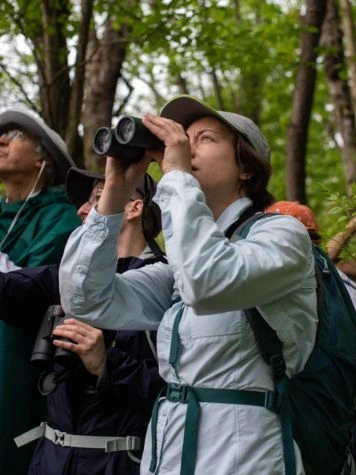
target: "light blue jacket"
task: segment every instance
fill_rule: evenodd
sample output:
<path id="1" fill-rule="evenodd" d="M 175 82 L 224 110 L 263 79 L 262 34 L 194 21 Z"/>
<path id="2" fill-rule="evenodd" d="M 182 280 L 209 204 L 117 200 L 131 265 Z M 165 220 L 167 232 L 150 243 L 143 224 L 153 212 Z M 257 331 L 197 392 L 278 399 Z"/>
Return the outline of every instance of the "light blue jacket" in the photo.
<path id="1" fill-rule="evenodd" d="M 162 211 L 163 227 L 169 266 L 157 264 L 121 275 L 115 275 L 116 236 L 122 221 L 122 215 L 102 216 L 92 209 L 85 225 L 75 231 L 68 242 L 62 262 L 60 274 L 62 303 L 67 312 L 101 327 L 123 329 L 158 329 L 158 349 L 160 373 L 167 382 L 210 388 L 265 390 L 273 388 L 270 370 L 260 356 L 253 333 L 242 309 L 257 306 L 263 316 L 276 331 L 282 341 L 289 375 L 299 372 L 304 366 L 313 348 L 317 328 L 316 287 L 311 242 L 303 224 L 290 216 L 273 216 L 254 223 L 247 239 L 226 239 L 223 232 L 252 204 L 248 198 L 240 199 L 228 206 L 215 223 L 197 181 L 188 173 L 173 171 L 165 175 L 159 183 L 155 199 Z M 209 403 L 202 403 L 195 475 L 223 475 L 256 473 L 260 475 L 283 474 L 284 469 L 279 417 L 274 413 L 262 407 Z M 186 405 L 164 400 L 160 406 L 157 430 L 157 474 L 175 475 L 179 473 Z M 179 330 L 181 348 L 176 372 L 168 361 L 174 317 L 183 304 L 184 308 Z M 149 429 L 140 473 L 148 474 L 151 440 Z M 304 473 L 299 451 L 296 446 L 298 475 Z"/>

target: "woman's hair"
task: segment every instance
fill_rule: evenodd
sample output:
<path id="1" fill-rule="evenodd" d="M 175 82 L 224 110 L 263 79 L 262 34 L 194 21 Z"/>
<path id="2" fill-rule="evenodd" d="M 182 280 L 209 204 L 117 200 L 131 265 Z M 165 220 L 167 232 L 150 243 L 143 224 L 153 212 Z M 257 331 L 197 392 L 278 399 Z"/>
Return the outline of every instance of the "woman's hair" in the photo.
<path id="1" fill-rule="evenodd" d="M 234 133 L 236 149 L 236 161 L 240 171 L 248 174 L 252 176 L 245 180 L 241 180 L 239 192 L 248 197 L 252 200 L 254 205 L 259 211 L 263 211 L 268 206 L 272 204 L 275 200 L 274 196 L 267 190 L 268 184 L 272 169 L 270 163 L 264 158 L 260 157 L 258 153 L 246 139 L 238 134 Z"/>

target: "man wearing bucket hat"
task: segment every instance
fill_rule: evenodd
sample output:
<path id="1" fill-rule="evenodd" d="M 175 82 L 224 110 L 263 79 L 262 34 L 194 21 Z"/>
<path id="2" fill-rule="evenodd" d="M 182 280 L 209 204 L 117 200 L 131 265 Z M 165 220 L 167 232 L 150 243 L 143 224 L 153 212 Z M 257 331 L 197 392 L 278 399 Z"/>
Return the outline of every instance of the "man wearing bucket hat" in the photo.
<path id="1" fill-rule="evenodd" d="M 61 297 L 64 310 L 87 322 L 106 328 L 128 329 L 133 328 L 149 329 L 158 328 L 158 352 L 160 373 L 167 382 L 167 390 L 157 402 L 147 434 L 140 474 L 184 475 L 285 474 L 280 419 L 275 404 L 268 396 L 274 386 L 272 376 L 258 349 L 254 335 L 243 310 L 256 307 L 282 340 L 288 375 L 299 372 L 304 366 L 314 346 L 317 322 L 315 275 L 311 242 L 304 226 L 296 219 L 283 215 L 273 215 L 254 222 L 245 240 L 234 233 L 239 223 L 270 205 L 274 201 L 267 189 L 271 169 L 269 146 L 261 131 L 250 119 L 234 113 L 217 111 L 191 96 L 181 96 L 169 102 L 157 117 L 146 113 L 142 123 L 165 144 L 164 151 L 148 150 L 144 159 L 129 166 L 117 158 L 107 157 L 106 181 L 98 206 L 90 212 L 86 224 L 73 232 L 68 241 L 60 269 Z M 154 198 L 161 208 L 164 237 L 169 265 L 156 264 L 140 270 L 131 270 L 123 275 L 114 274 L 112 244 L 121 221 L 123 206 L 138 177 L 142 174 L 152 158 L 159 162 L 163 175 Z M 305 474 L 300 452 L 295 445 L 295 474 Z"/>
<path id="2" fill-rule="evenodd" d="M 16 442 L 20 447 L 19 454 L 30 441 L 40 439 L 28 470 L 29 474 L 41 475 L 45 473 L 60 475 L 73 475 L 85 472 L 92 474 L 138 474 L 144 436 L 154 401 L 163 383 L 158 373 L 154 332 L 103 332 L 74 319 L 67 319 L 56 331 L 56 337 L 69 336 L 74 343 L 70 348 L 60 340 L 54 343 L 75 352 L 65 363 L 57 361 L 55 349 L 51 350 L 51 342 L 45 359 L 43 353 L 43 346 L 36 343 L 32 353 L 32 363 L 37 366 L 41 362 L 43 371 L 38 381 L 39 390 L 47 396 L 48 422 L 17 437 Z M 22 269 L 9 273 L 0 274 L 0 318 L 4 318 L 7 323 L 24 327 L 30 324 L 38 329 L 41 317 L 48 321 L 49 310 L 59 313 L 58 265 Z M 126 224 L 120 235 L 117 247 L 119 255 L 118 268 L 121 273 L 128 268 L 138 268 L 164 259 L 163 254 L 155 255 L 158 245 L 152 251 L 146 241 L 152 242 L 160 230 L 160 210 L 152 200 L 155 190 L 155 183 L 147 173 L 136 188 L 125 208 Z M 78 209 L 78 214 L 84 222 L 91 207 L 97 203 L 105 180 L 105 176 L 71 167 L 66 178 L 66 192 L 69 199 Z M 63 443 L 55 443 L 54 433 L 63 433 Z M 39 335 L 47 337 L 49 329 L 44 332 L 40 328 Z M 110 443 L 112 447 L 106 453 L 105 446 Z M 145 214 L 146 224 L 141 223 Z M 21 293 L 22 302 L 16 297 Z M 44 358 L 48 363 L 43 365 Z"/>
<path id="3" fill-rule="evenodd" d="M 11 109 L 0 114 L 0 178 L 4 187 L 4 195 L 0 203 L 0 251 L 9 255 L 10 260 L 20 267 L 55 263 L 60 260 L 68 236 L 79 223 L 75 210 L 66 197 L 63 190 L 56 185 L 63 184 L 68 170 L 74 163 L 68 154 L 66 145 L 59 135 L 45 124 L 42 120 L 26 110 Z"/>
<path id="4" fill-rule="evenodd" d="M 74 164 L 61 137 L 40 119 L 27 110 L 17 109 L 10 109 L 0 114 L 0 179 L 3 184 L 4 194 L 0 200 L 0 269 L 6 272 L 20 267 L 59 263 L 66 241 L 72 230 L 80 224 L 75 209 L 65 196 L 64 190 L 56 185 L 63 184 L 67 170 Z M 14 435 L 40 419 L 40 399 L 33 383 L 33 370 L 29 364 L 30 352 L 34 342 L 35 334 L 32 329 L 24 330 L 7 327 L 0 321 L 0 473 L 16 475 L 23 475 L 31 456 L 31 451 L 26 448 L 20 456 L 12 440 Z"/>

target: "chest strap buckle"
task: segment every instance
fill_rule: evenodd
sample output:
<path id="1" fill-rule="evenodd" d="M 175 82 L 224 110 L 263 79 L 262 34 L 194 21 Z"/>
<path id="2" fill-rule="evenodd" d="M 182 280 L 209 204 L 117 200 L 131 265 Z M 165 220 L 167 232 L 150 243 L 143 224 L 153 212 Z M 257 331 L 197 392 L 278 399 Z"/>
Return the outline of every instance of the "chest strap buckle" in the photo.
<path id="1" fill-rule="evenodd" d="M 64 447 L 65 445 L 65 433 L 59 430 L 54 430 L 54 438 L 53 442 L 57 445 Z"/>
<path id="2" fill-rule="evenodd" d="M 181 385 L 176 383 L 172 383 L 168 385 L 167 390 L 166 397 L 169 401 L 176 402 L 187 403 L 188 399 L 189 390 L 189 386 L 185 385 Z"/>

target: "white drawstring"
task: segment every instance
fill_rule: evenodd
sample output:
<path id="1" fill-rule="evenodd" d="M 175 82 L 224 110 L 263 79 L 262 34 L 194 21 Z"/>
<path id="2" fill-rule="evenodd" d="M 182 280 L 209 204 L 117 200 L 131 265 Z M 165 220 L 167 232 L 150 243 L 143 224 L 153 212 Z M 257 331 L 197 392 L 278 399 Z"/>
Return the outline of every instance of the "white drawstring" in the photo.
<path id="1" fill-rule="evenodd" d="M 147 339 L 152 353 L 157 363 L 158 363 L 158 356 L 157 351 L 151 337 L 150 331 L 146 330 L 145 332 L 146 336 Z"/>

